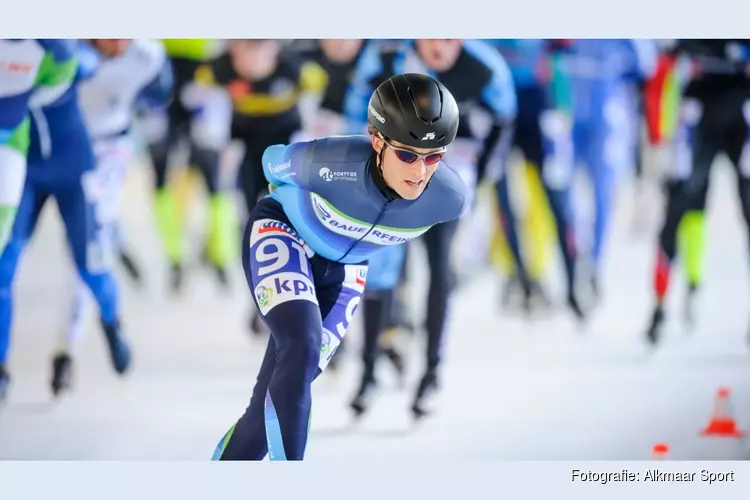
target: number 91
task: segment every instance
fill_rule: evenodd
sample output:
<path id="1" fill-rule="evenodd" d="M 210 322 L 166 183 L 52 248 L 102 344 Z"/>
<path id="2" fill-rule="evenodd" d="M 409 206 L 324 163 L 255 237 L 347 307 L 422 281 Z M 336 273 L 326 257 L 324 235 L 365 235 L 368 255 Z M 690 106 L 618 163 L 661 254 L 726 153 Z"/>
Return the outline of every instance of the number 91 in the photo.
<path id="1" fill-rule="evenodd" d="M 310 276 L 309 266 L 306 254 L 303 247 L 295 241 L 291 240 L 283 240 L 279 238 L 268 238 L 261 241 L 256 248 L 255 259 L 259 264 L 271 262 L 258 268 L 258 276 L 261 277 L 277 271 L 281 269 L 289 263 L 291 257 L 290 248 L 296 251 L 300 266 L 300 271 L 306 275 Z"/>

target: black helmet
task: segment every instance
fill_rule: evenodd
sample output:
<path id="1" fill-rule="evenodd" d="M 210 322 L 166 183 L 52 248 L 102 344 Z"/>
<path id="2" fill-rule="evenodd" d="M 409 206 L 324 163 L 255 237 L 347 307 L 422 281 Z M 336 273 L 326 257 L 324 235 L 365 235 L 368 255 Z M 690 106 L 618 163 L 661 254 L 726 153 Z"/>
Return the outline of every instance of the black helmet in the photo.
<path id="1" fill-rule="evenodd" d="M 377 87 L 370 98 L 368 106 L 368 122 L 386 138 L 412 147 L 429 149 L 447 146 L 455 139 L 459 123 L 459 113 L 457 104 L 454 98 L 444 85 L 426 75 L 409 73 L 393 76 Z"/>

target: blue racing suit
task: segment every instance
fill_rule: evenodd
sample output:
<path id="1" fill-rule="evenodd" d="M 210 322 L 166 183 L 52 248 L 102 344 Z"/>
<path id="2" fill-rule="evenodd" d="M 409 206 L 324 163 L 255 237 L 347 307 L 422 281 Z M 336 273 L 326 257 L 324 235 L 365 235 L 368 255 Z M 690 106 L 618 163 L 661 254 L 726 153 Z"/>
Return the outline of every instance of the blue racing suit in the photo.
<path id="1" fill-rule="evenodd" d="M 573 125 L 574 162 L 584 164 L 593 188 L 595 205 L 594 227 L 591 249 L 592 271 L 596 273 L 601 257 L 607 229 L 611 214 L 617 170 L 633 163 L 635 150 L 635 107 L 632 83 L 642 82 L 655 71 L 658 54 L 655 42 L 647 40 L 609 39 L 576 39 L 562 58 L 562 75 L 570 93 L 570 109 Z"/>
<path id="2" fill-rule="evenodd" d="M 54 198 L 63 221 L 75 264 L 82 279 L 88 286 L 97 301 L 116 371 L 123 372 L 127 364 L 119 338 L 119 300 L 117 283 L 109 267 L 111 255 L 106 234 L 96 215 L 96 205 L 101 191 L 94 177 L 95 161 L 90 140 L 77 101 L 77 85 L 75 81 L 62 95 L 49 105 L 32 110 L 31 132 L 27 174 L 23 194 L 10 239 L 0 258 L 0 366 L 6 361 L 12 321 L 12 287 L 19 259 L 35 229 L 40 214 L 48 199 Z M 84 78 L 96 69 L 80 59 L 77 78 Z"/>
<path id="3" fill-rule="evenodd" d="M 378 180 L 371 138 L 362 136 L 345 136 L 269 147 L 263 155 L 263 171 L 269 183 L 276 187 L 269 196 L 261 200 L 251 214 L 243 239 L 243 263 L 247 281 L 260 312 L 271 332 L 269 343 L 249 406 L 245 413 L 219 443 L 213 458 L 223 460 L 262 460 L 268 452 L 272 460 L 302 460 L 306 447 L 311 404 L 311 382 L 323 371 L 345 334 L 360 301 L 367 278 L 367 259 L 380 250 L 405 243 L 421 235 L 434 225 L 455 219 L 464 211 L 469 199 L 468 190 L 458 175 L 441 163 L 421 196 L 415 200 L 404 200 L 391 195 Z"/>

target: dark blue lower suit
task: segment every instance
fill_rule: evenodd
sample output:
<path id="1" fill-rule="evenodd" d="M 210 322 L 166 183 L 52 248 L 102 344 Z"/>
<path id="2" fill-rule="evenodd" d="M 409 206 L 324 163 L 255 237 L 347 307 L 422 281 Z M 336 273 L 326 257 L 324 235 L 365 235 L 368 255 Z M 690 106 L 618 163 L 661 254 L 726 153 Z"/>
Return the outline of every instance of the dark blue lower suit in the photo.
<path id="1" fill-rule="evenodd" d="M 118 317 L 118 293 L 116 281 L 109 269 L 111 257 L 108 238 L 97 218 L 96 207 L 98 184 L 94 174 L 95 161 L 89 138 L 76 103 L 76 93 L 71 90 L 71 95 L 59 105 L 34 112 L 28 161 L 28 172 L 21 201 L 8 244 L 0 257 L 0 365 L 4 364 L 8 355 L 12 318 L 12 287 L 18 263 L 23 251 L 34 232 L 40 214 L 47 200 L 54 198 L 63 221 L 75 264 L 83 281 L 88 285 L 99 305 L 102 322 L 106 325 L 116 324 Z"/>
<path id="2" fill-rule="evenodd" d="M 221 441 L 214 455 L 214 460 L 262 460 L 268 452 L 271 460 L 303 460 L 308 434 L 311 406 L 311 383 L 325 368 L 346 333 L 364 291 L 367 265 L 346 265 L 315 255 L 298 235 L 278 202 L 270 198 L 263 198 L 251 213 L 243 238 L 243 267 L 256 304 L 271 333 L 267 349 L 249 405 L 244 414 Z"/>

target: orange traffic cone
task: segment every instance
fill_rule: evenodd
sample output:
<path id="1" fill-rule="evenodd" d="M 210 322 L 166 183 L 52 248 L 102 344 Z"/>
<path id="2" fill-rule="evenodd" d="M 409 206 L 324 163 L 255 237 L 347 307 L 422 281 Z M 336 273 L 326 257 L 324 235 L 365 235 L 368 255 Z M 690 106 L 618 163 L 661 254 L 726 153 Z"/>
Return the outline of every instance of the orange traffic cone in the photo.
<path id="1" fill-rule="evenodd" d="M 652 457 L 653 460 L 665 460 L 669 451 L 669 448 L 667 444 L 657 444 L 653 446 Z"/>
<path id="2" fill-rule="evenodd" d="M 729 402 L 730 388 L 720 388 L 717 392 L 716 400 L 713 414 L 708 426 L 700 433 L 704 436 L 729 437 L 740 438 L 744 436 L 744 432 L 737 428 L 737 424 L 732 414 Z"/>

